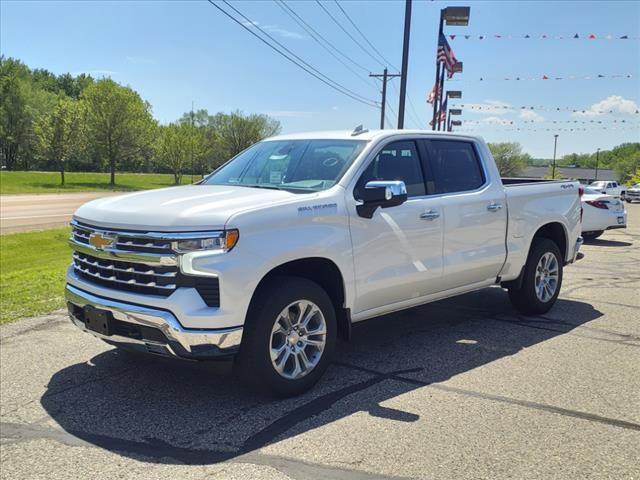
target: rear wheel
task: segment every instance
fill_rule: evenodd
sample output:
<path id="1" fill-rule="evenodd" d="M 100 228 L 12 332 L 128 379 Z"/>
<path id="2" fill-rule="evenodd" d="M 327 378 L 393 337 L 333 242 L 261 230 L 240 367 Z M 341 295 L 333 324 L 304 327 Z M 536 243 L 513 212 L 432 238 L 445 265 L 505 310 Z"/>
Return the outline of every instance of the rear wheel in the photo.
<path id="1" fill-rule="evenodd" d="M 333 305 L 327 293 L 316 283 L 303 278 L 283 276 L 274 278 L 257 292 L 250 309 L 245 325 L 242 344 L 236 363 L 237 371 L 245 383 L 252 388 L 270 392 L 280 396 L 293 396 L 308 390 L 321 378 L 329 364 L 335 347 L 337 324 Z"/>
<path id="2" fill-rule="evenodd" d="M 509 289 L 509 296 L 512 303 L 519 311 L 528 314 L 539 314 L 547 312 L 555 303 L 559 294 L 562 282 L 563 270 L 563 264 L 561 252 L 555 242 L 546 238 L 536 238 L 533 243 L 524 269 L 522 282 L 520 287 L 513 287 Z"/>
<path id="3" fill-rule="evenodd" d="M 584 239 L 589 239 L 587 240 L 595 239 L 601 236 L 604 232 L 605 231 L 594 231 L 590 232 L 583 232 L 582 235 Z"/>

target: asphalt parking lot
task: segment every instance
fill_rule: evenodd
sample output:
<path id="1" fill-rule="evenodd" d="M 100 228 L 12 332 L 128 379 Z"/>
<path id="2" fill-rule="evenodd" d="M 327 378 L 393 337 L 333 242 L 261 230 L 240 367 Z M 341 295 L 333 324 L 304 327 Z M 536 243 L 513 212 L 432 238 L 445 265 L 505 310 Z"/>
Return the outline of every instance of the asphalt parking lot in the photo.
<path id="1" fill-rule="evenodd" d="M 552 311 L 541 317 L 522 317 L 511 308 L 505 293 L 496 287 L 356 325 L 352 344 L 340 346 L 337 360 L 319 386 L 303 396 L 283 401 L 245 392 L 221 365 L 179 364 L 124 355 L 98 340 L 76 330 L 62 313 L 25 320 L 1 328 L 1 429 L 1 475 L 2 479 L 131 478 L 363 479 L 374 478 L 476 479 L 551 478 L 640 478 L 640 204 L 627 205 L 630 228 L 608 232 L 584 247 L 585 259 L 566 269 L 560 300 Z"/>

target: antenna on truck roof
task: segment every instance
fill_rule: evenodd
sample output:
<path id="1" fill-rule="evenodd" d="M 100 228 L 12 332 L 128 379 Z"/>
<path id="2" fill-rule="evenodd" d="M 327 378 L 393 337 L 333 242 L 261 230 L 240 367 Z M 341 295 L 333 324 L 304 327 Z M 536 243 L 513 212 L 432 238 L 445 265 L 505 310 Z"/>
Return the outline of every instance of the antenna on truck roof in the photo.
<path id="1" fill-rule="evenodd" d="M 368 129 L 365 129 L 362 124 L 360 124 L 352 131 L 351 136 L 355 136 L 368 132 Z"/>

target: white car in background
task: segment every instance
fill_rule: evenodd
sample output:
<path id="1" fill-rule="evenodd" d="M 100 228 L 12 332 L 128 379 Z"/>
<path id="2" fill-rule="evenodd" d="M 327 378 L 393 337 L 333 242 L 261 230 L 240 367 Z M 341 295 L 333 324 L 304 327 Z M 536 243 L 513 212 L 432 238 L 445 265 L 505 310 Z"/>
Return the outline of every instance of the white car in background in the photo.
<path id="1" fill-rule="evenodd" d="M 589 186 L 589 188 L 599 192 L 600 193 L 609 195 L 620 198 L 624 198 L 625 192 L 625 187 L 616 181 L 593 181 Z"/>
<path id="2" fill-rule="evenodd" d="M 625 200 L 629 203 L 634 202 L 632 201 L 636 200 L 640 201 L 640 183 L 637 183 L 631 187 L 626 190 L 625 196 Z"/>
<path id="3" fill-rule="evenodd" d="M 584 239 L 593 239 L 597 238 L 607 230 L 621 228 L 626 228 L 627 213 L 621 200 L 611 195 L 606 195 L 587 186 L 581 199 L 583 208 L 582 229 L 582 235 Z"/>

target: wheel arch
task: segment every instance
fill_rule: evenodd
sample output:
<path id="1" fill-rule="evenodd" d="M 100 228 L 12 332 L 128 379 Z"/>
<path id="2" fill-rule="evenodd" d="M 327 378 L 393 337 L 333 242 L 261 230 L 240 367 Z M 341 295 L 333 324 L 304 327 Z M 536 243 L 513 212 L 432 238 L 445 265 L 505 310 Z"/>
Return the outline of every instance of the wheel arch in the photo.
<path id="1" fill-rule="evenodd" d="M 301 277 L 314 282 L 321 286 L 329 296 L 334 306 L 338 328 L 338 337 L 349 341 L 351 334 L 351 322 L 350 309 L 346 307 L 346 294 L 344 278 L 337 264 L 326 257 L 307 257 L 289 261 L 273 268 L 263 276 L 254 291 L 248 312 L 251 312 L 251 305 L 258 291 L 268 282 L 275 277 L 284 275 Z"/>

